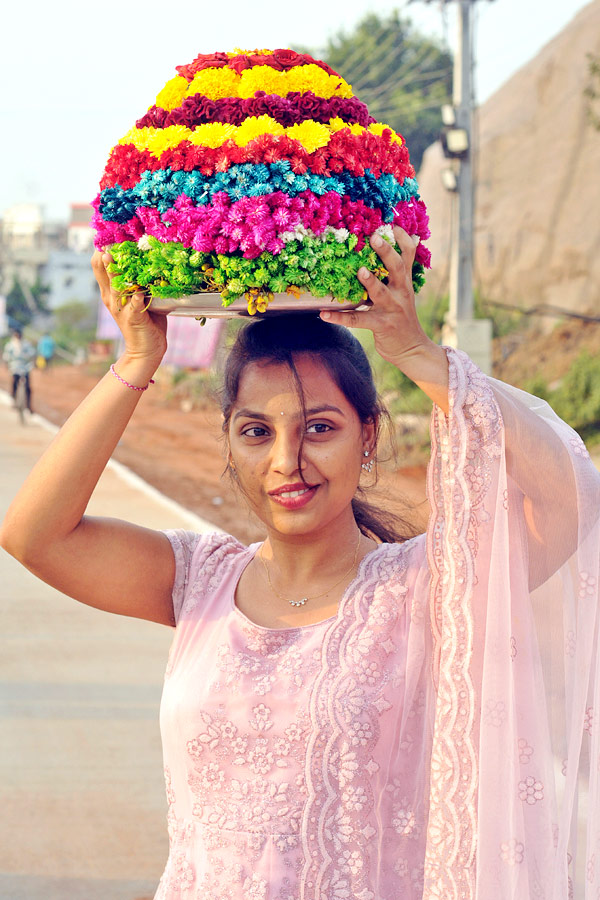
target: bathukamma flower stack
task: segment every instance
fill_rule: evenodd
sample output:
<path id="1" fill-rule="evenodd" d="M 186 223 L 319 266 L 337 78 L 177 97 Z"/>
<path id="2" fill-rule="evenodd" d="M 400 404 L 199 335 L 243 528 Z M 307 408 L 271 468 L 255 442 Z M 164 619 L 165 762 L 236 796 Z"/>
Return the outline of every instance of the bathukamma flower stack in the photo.
<path id="1" fill-rule="evenodd" d="M 368 237 L 377 232 L 394 245 L 393 223 L 421 237 L 413 270 L 413 283 L 418 291 L 430 256 L 422 241 L 429 236 L 428 219 L 403 138 L 385 124 L 377 123 L 352 92 L 351 86 L 325 63 L 287 49 L 200 54 L 191 64 L 177 67 L 177 73 L 158 94 L 156 102 L 111 151 L 95 204 L 96 248 L 109 248 L 114 260 L 114 288 L 127 294 L 141 289 L 154 297 L 177 297 L 204 292 L 220 292 L 225 306 L 246 294 L 249 313 L 264 312 L 272 294 L 311 295 L 358 303 L 367 295 L 355 275 L 362 264 L 383 276 L 380 259 L 369 246 Z"/>

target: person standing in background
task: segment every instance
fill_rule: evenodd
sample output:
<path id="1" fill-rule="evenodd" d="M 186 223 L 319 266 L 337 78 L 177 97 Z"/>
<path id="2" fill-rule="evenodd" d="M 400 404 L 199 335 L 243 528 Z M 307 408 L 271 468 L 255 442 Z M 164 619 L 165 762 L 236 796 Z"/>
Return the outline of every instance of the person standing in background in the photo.
<path id="1" fill-rule="evenodd" d="M 40 338 L 37 344 L 37 362 L 38 368 L 44 369 L 50 364 L 53 358 L 55 350 L 55 342 L 51 335 L 46 332 Z"/>
<path id="2" fill-rule="evenodd" d="M 27 408 L 32 414 L 30 374 L 35 364 L 36 351 L 33 345 L 28 341 L 23 339 L 22 333 L 19 328 L 15 328 L 3 351 L 3 359 L 6 363 L 12 378 L 12 397 L 15 401 L 19 380 L 23 377 L 25 384 Z"/>

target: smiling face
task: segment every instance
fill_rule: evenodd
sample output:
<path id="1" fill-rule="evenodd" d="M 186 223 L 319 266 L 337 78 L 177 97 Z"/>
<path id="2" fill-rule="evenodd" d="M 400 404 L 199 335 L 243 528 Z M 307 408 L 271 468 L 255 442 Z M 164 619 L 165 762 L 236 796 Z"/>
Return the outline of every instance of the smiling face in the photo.
<path id="1" fill-rule="evenodd" d="M 250 362 L 241 376 L 237 397 L 232 409 L 228 432 L 231 457 L 239 483 L 253 511 L 267 527 L 283 535 L 305 535 L 325 529 L 330 531 L 353 515 L 350 504 L 357 488 L 365 449 L 373 449 L 375 437 L 374 423 L 362 424 L 355 409 L 334 381 L 326 367 L 309 355 L 297 355 L 294 362 L 302 385 L 306 409 L 306 423 L 293 374 L 286 364 Z M 303 437 L 301 471 L 297 462 Z"/>

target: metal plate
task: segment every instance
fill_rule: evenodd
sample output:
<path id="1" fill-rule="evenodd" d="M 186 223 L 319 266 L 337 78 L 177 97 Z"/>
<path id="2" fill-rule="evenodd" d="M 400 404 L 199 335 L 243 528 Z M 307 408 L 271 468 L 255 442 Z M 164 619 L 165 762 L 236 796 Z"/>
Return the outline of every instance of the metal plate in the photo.
<path id="1" fill-rule="evenodd" d="M 200 293 L 175 299 L 171 298 L 153 298 L 150 308 L 153 312 L 179 316 L 215 318 L 232 317 L 249 317 L 246 297 L 241 297 L 225 308 L 220 293 Z M 334 309 L 335 311 L 368 309 L 372 304 L 368 301 L 358 305 L 350 303 L 340 304 L 330 296 L 318 298 L 306 292 L 298 297 L 288 294 L 275 294 L 269 305 L 266 313 L 256 313 L 257 317 L 274 313 L 299 312 L 318 312 L 322 310 Z"/>

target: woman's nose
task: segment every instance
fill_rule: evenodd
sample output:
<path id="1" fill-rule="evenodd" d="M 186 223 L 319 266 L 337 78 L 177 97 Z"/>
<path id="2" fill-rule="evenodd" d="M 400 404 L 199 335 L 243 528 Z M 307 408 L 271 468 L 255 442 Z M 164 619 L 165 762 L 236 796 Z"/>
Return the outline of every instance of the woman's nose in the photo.
<path id="1" fill-rule="evenodd" d="M 285 430 L 277 434 L 273 444 L 272 455 L 272 467 L 281 474 L 290 475 L 299 470 L 299 465 L 298 456 L 300 448 L 300 440 L 297 434 L 293 434 Z"/>

